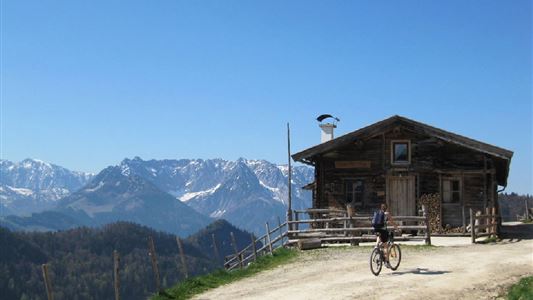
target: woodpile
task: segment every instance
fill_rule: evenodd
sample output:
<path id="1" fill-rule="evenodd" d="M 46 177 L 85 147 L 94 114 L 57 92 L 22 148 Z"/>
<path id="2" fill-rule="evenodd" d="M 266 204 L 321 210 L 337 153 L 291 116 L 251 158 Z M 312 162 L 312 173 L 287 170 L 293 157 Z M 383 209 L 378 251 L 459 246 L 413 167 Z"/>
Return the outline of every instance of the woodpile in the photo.
<path id="1" fill-rule="evenodd" d="M 444 227 L 442 226 L 441 207 L 441 203 L 440 196 L 437 192 L 433 194 L 425 194 L 420 197 L 419 202 L 419 209 L 422 210 L 421 205 L 425 205 L 429 212 L 429 218 L 431 233 L 436 234 L 463 233 L 464 231 L 463 227 L 451 227 L 448 225 Z"/>
<path id="2" fill-rule="evenodd" d="M 422 205 L 425 206 L 429 215 L 429 220 L 431 231 L 431 233 L 443 233 L 443 229 L 441 225 L 441 218 L 440 211 L 441 213 L 440 202 L 440 195 L 437 193 L 433 194 L 424 194 L 420 197 L 419 202 L 419 209 L 422 210 Z"/>

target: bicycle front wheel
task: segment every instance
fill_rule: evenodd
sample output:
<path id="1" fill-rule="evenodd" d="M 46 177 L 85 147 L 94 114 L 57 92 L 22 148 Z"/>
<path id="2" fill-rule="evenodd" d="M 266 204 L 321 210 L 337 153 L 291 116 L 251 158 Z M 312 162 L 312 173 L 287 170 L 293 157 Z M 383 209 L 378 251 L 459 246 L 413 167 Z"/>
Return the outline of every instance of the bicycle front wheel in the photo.
<path id="1" fill-rule="evenodd" d="M 397 270 L 400 264 L 401 260 L 401 253 L 400 246 L 397 244 L 393 244 L 389 247 L 388 256 L 388 260 L 392 270 Z"/>
<path id="2" fill-rule="evenodd" d="M 378 276 L 382 268 L 383 261 L 382 260 L 382 256 L 380 251 L 378 248 L 374 248 L 371 254 L 370 259 L 370 268 L 372 273 L 376 276 Z"/>

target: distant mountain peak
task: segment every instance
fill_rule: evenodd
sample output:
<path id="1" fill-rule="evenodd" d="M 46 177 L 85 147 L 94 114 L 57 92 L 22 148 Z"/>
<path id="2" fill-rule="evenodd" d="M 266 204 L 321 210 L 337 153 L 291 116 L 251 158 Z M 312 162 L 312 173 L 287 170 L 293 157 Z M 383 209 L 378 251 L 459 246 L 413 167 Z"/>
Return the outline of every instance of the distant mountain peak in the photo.
<path id="1" fill-rule="evenodd" d="M 6 160 L 0 161 L 0 186 L 4 187 L 0 192 L 0 204 L 8 209 L 15 214 L 27 214 L 52 208 L 59 199 L 75 191 L 85 185 L 92 178 L 93 174 L 68 170 L 60 166 L 42 161 L 43 160 L 27 158 L 19 162 L 13 162 Z"/>

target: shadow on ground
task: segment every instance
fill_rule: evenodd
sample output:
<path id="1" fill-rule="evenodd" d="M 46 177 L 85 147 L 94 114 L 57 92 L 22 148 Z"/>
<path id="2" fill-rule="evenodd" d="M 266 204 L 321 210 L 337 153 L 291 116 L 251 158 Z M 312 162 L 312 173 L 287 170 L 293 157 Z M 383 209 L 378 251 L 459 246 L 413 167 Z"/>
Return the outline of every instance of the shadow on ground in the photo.
<path id="1" fill-rule="evenodd" d="M 528 239 L 533 239 L 533 223 L 531 224 L 524 224 L 508 225 L 504 225 L 501 227 L 500 238 L 505 239 L 511 240 L 511 241 L 515 240 Z"/>
<path id="2" fill-rule="evenodd" d="M 407 270 L 408 271 L 394 272 L 390 274 L 393 275 L 403 275 L 408 274 L 427 275 L 440 275 L 448 273 L 451 273 L 451 271 L 431 270 L 427 268 L 415 268 L 417 269 Z"/>

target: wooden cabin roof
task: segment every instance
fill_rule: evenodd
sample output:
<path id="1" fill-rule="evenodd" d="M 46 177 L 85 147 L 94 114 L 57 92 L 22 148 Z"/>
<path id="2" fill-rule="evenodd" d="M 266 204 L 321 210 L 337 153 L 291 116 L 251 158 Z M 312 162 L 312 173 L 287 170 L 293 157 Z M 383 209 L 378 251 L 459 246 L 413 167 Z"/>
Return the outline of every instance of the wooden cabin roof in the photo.
<path id="1" fill-rule="evenodd" d="M 309 164 L 313 164 L 317 157 L 323 154 L 358 141 L 368 139 L 381 134 L 394 126 L 401 125 L 414 132 L 420 134 L 434 137 L 443 141 L 471 149 L 475 151 L 481 152 L 496 158 L 499 171 L 504 171 L 498 174 L 498 182 L 502 185 L 506 185 L 510 162 L 513 155 L 512 151 L 482 142 L 419 122 L 397 115 L 391 117 L 359 129 L 318 145 L 314 146 L 292 155 L 293 160 Z"/>

